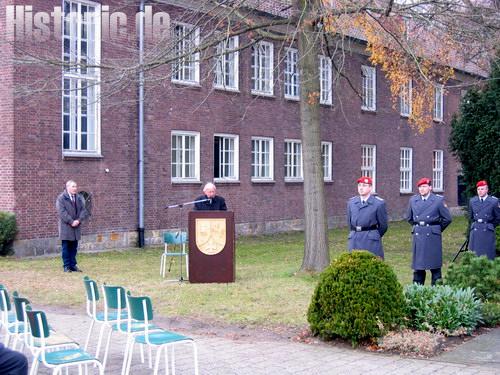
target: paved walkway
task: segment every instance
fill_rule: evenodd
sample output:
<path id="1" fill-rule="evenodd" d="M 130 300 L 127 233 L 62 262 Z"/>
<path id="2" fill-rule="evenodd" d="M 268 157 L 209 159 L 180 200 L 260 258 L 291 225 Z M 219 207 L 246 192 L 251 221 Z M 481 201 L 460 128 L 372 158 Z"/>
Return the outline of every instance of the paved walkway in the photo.
<path id="1" fill-rule="evenodd" d="M 403 358 L 396 355 L 388 355 L 323 344 L 306 344 L 283 339 L 244 337 L 221 337 L 211 333 L 192 335 L 198 346 L 200 375 L 251 375 L 346 374 L 350 375 L 361 374 L 416 374 L 459 374 L 463 375 L 474 374 L 481 375 L 500 374 L 500 327 L 488 333 L 479 336 L 451 351 L 429 360 Z M 91 321 L 86 316 L 67 312 L 47 312 L 50 324 L 57 330 L 68 335 L 83 344 Z M 125 342 L 123 335 L 114 334 L 109 360 L 105 374 L 120 374 Z M 193 374 L 191 347 L 187 346 L 176 349 L 176 374 Z M 152 374 L 152 370 L 140 362 L 138 350 L 133 359 L 131 375 Z M 40 365 L 39 374 L 47 374 L 52 373 Z M 94 329 L 96 336 L 91 351 L 96 346 L 98 329 Z M 189 332 L 179 332 L 189 336 Z"/>

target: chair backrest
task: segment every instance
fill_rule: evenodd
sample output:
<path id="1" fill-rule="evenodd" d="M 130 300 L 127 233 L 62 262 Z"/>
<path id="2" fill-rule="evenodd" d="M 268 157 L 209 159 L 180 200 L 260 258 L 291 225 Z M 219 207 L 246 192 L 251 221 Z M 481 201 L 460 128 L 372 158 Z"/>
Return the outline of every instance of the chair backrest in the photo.
<path id="1" fill-rule="evenodd" d="M 30 326 L 31 333 L 33 337 L 38 338 L 44 339 L 49 337 L 50 333 L 48 324 L 46 316 L 43 311 L 26 311 L 27 315 Z"/>
<path id="2" fill-rule="evenodd" d="M 107 308 L 116 309 L 126 309 L 126 292 L 124 288 L 120 286 L 115 286 L 103 285 L 104 296 Z"/>
<path id="3" fill-rule="evenodd" d="M 83 279 L 84 284 L 88 301 L 98 301 L 100 298 L 97 282 L 91 279 L 87 276 L 86 275 Z"/>
<path id="4" fill-rule="evenodd" d="M 144 296 L 133 296 L 127 295 L 128 306 L 129 310 L 129 315 L 131 319 L 139 321 L 148 322 L 153 319 L 153 312 L 152 303 L 150 297 Z"/>
<path id="5" fill-rule="evenodd" d="M 15 308 L 16 318 L 18 322 L 24 322 L 25 318 L 26 306 L 30 304 L 30 301 L 26 298 L 17 296 L 13 296 L 14 308 Z"/>
<path id="6" fill-rule="evenodd" d="M 4 288 L 0 288 L 0 311 L 5 312 L 7 312 L 11 311 L 11 304 L 8 291 Z"/>
<path id="7" fill-rule="evenodd" d="M 182 244 L 187 242 L 187 232 L 183 231 L 177 231 L 173 232 L 165 232 L 163 236 L 164 240 L 164 243 L 169 244 Z"/>

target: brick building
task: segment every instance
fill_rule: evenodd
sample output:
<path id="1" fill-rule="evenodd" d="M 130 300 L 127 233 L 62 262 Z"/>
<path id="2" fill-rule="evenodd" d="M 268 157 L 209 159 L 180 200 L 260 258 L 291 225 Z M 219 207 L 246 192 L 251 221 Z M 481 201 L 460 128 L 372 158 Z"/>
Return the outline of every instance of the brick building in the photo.
<path id="1" fill-rule="evenodd" d="M 54 7 L 61 6 L 63 15 L 70 9 L 102 15 L 82 25 L 77 19 L 62 25 L 59 37 L 36 42 L 28 35 L 31 30 L 24 29 L 25 41 L 19 38 L 22 22 L 12 23 L 12 1 L 0 0 L 0 32 L 16 30 L 15 43 L 2 43 L 0 59 L 0 116 L 2 123 L 0 130 L 0 210 L 16 212 L 19 230 L 15 248 L 20 256 L 58 251 L 55 200 L 69 178 L 77 181 L 81 190 L 92 194 L 92 219 L 86 224 L 81 248 L 91 250 L 136 245 L 138 222 L 138 83 L 119 68 L 137 60 L 138 50 L 134 19 L 136 7 L 113 8 L 119 2 L 61 1 L 30 1 L 31 8 L 15 8 L 15 17 L 54 12 Z M 198 63 L 187 59 L 146 72 L 144 122 L 144 224 L 147 244 L 158 243 L 163 230 L 186 225 L 188 207 L 167 211 L 166 205 L 191 201 L 200 194 L 203 183 L 214 180 L 235 215 L 238 233 L 259 233 L 302 228 L 303 196 L 297 75 L 297 52 L 270 41 L 261 41 L 257 47 L 243 49 L 216 62 L 212 59 Z M 355 179 L 364 173 L 374 177 L 376 192 L 386 200 L 389 213 L 394 220 L 405 212 L 409 196 L 416 193 L 415 182 L 421 176 L 433 177 L 435 191 L 443 193 L 450 207 L 458 206 L 457 177 L 459 166 L 448 150 L 449 122 L 459 103 L 460 89 L 436 90 L 435 121 L 430 129 L 421 135 L 407 125 L 410 101 L 404 99 L 394 108 L 387 83 L 382 73 L 368 62 L 363 43 L 359 40 L 346 55 L 345 74 L 362 95 L 361 99 L 344 78 L 335 79 L 330 60 L 321 56 L 321 114 L 323 155 L 328 216 L 331 225 L 344 224 L 346 200 L 356 193 Z M 58 65 L 13 63 L 15 58 L 70 58 L 74 55 L 110 68 L 61 69 Z M 186 17 L 186 9 L 172 6 L 161 9 L 169 14 L 174 35 L 186 35 L 190 43 L 196 43 L 203 31 L 193 30 Z M 129 20 L 110 40 L 103 23 L 117 9 L 123 14 L 114 19 Z M 216 48 L 233 48 L 248 42 L 242 36 Z M 456 80 L 468 79 L 466 73 L 457 71 Z"/>

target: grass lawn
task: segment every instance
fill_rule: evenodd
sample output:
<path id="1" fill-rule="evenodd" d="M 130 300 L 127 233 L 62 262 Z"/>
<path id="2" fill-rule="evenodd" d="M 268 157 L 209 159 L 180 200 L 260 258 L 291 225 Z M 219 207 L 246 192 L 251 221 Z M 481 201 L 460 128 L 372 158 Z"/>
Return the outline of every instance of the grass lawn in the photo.
<path id="1" fill-rule="evenodd" d="M 318 276 L 297 273 L 303 258 L 303 232 L 266 236 L 242 237 L 237 240 L 236 251 L 236 282 L 229 284 L 197 284 L 166 282 L 159 276 L 159 262 L 162 248 L 135 249 L 78 255 L 79 265 L 85 273 L 63 273 L 60 256 L 29 259 L 0 258 L 0 282 L 8 287 L 10 292 L 17 290 L 23 295 L 29 298 L 33 305 L 65 306 L 84 310 L 85 298 L 82 277 L 87 275 L 101 283 L 124 285 L 135 295 L 147 294 L 152 297 L 156 314 L 163 316 L 188 316 L 194 318 L 213 319 L 225 322 L 273 327 L 281 325 L 298 326 L 306 325 L 306 313 Z M 384 238 L 386 262 L 392 266 L 403 286 L 412 280 L 410 226 L 405 222 L 390 223 L 389 229 Z M 465 239 L 466 220 L 462 217 L 456 217 L 443 236 L 444 258 L 444 276 L 447 267 Z M 329 234 L 331 259 L 336 258 L 346 250 L 347 232 L 346 228 L 330 230 Z M 175 269 L 179 266 L 175 263 L 171 269 Z"/>

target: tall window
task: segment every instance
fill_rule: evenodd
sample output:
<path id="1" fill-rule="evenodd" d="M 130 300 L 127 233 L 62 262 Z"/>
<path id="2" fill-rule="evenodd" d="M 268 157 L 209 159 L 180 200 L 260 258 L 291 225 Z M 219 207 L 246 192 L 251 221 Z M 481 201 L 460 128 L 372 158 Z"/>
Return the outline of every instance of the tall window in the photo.
<path id="1" fill-rule="evenodd" d="M 332 143 L 330 142 L 322 142 L 321 147 L 322 145 L 322 161 L 324 176 L 324 180 L 327 181 L 331 181 L 332 179 Z"/>
<path id="2" fill-rule="evenodd" d="M 225 135 L 219 134 L 214 136 L 214 178 L 221 180 L 238 180 L 239 176 L 239 137 L 235 135 Z"/>
<path id="3" fill-rule="evenodd" d="M 433 189 L 436 191 L 442 191 L 444 190 L 443 179 L 443 151 L 441 150 L 434 150 L 433 153 L 433 179 L 432 177 L 433 183 Z"/>
<path id="4" fill-rule="evenodd" d="M 285 94 L 285 98 L 290 99 L 299 99 L 299 85 L 298 62 L 298 50 L 289 47 L 286 51 L 285 63 L 284 80 Z"/>
<path id="5" fill-rule="evenodd" d="M 320 103 L 330 105 L 332 104 L 332 61 L 328 58 L 324 56 L 320 56 L 319 60 L 320 62 Z"/>
<path id="6" fill-rule="evenodd" d="M 444 90 L 442 85 L 436 85 L 434 91 L 434 104 L 433 119 L 436 121 L 442 121 L 443 119 L 443 92 Z"/>
<path id="7" fill-rule="evenodd" d="M 252 93 L 268 95 L 273 95 L 273 44 L 268 42 L 260 42 L 252 46 Z"/>
<path id="8" fill-rule="evenodd" d="M 272 180 L 274 175 L 273 144 L 273 138 L 252 137 L 252 181 L 267 181 Z"/>
<path id="9" fill-rule="evenodd" d="M 216 60 L 215 73 L 214 86 L 218 88 L 233 90 L 238 90 L 238 64 L 239 56 L 237 51 L 238 45 L 238 36 L 234 36 L 219 43 L 216 48 Z"/>
<path id="10" fill-rule="evenodd" d="M 401 147 L 400 150 L 400 193 L 408 193 L 412 191 L 412 148 Z"/>
<path id="11" fill-rule="evenodd" d="M 200 134 L 196 132 L 189 132 L 173 131 L 171 135 L 171 177 L 173 182 L 199 181 L 200 177 Z"/>
<path id="12" fill-rule="evenodd" d="M 376 71 L 375 67 L 364 66 L 361 66 L 362 76 L 362 109 L 366 110 L 375 111 L 376 109 Z"/>
<path id="13" fill-rule="evenodd" d="M 99 91 L 100 75 L 99 70 L 89 66 L 97 66 L 100 62 L 100 5 L 96 3 L 71 1 L 67 0 L 64 3 L 63 44 L 62 54 L 64 63 L 63 74 L 62 107 L 62 136 L 63 154 L 68 155 L 100 155 L 100 114 Z"/>
<path id="14" fill-rule="evenodd" d="M 362 176 L 367 176 L 372 178 L 373 184 L 373 189 L 375 192 L 376 182 L 376 145 L 361 145 L 361 172 Z"/>
<path id="15" fill-rule="evenodd" d="M 176 24 L 173 29 L 174 54 L 178 57 L 172 65 L 172 81 L 176 82 L 192 84 L 198 84 L 200 79 L 199 64 L 199 52 L 194 53 L 192 52 L 199 44 L 199 28 L 194 28 L 193 26 L 182 24 Z"/>
<path id="16" fill-rule="evenodd" d="M 302 151 L 301 142 L 297 140 L 286 140 L 285 143 L 285 153 L 284 174 L 285 180 L 303 180 L 302 163 Z"/>
<path id="17" fill-rule="evenodd" d="M 403 116 L 408 117 L 411 115 L 412 107 L 412 81 L 410 78 L 406 83 L 402 85 L 401 89 L 400 100 L 400 114 Z"/>

